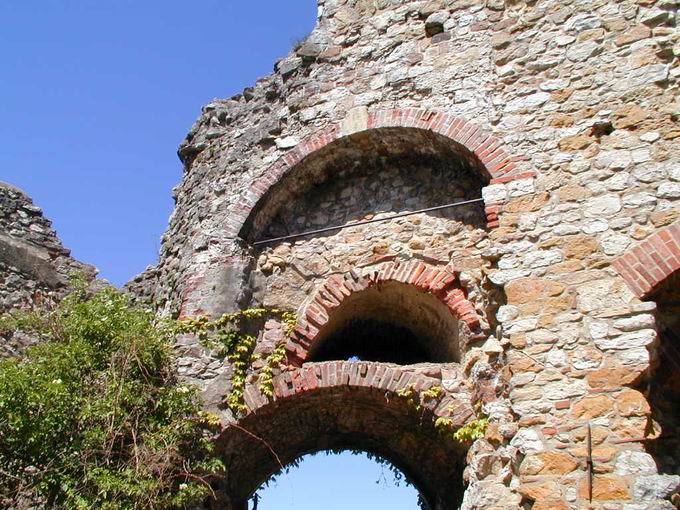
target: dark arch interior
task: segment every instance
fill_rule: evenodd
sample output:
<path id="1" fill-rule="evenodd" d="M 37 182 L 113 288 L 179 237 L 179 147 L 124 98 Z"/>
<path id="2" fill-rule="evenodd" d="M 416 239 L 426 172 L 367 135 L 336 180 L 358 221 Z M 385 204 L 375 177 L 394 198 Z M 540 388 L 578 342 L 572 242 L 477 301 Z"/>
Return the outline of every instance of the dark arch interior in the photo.
<path id="1" fill-rule="evenodd" d="M 427 351 L 423 348 L 422 341 L 410 330 L 401 326 L 373 319 L 355 319 L 349 321 L 339 330 L 330 335 L 315 352 L 311 361 L 346 360 L 354 359 L 370 361 L 395 363 L 403 365 L 430 361 Z"/>
<path id="2" fill-rule="evenodd" d="M 476 156 L 461 145 L 439 134 L 424 129 L 391 127 L 366 130 L 336 140 L 303 159 L 266 192 L 251 213 L 239 235 L 248 242 L 297 233 L 298 229 L 310 226 L 323 227 L 324 222 L 319 218 L 328 218 L 328 226 L 355 221 L 369 214 L 384 212 L 400 212 L 442 205 L 449 202 L 481 198 L 481 188 L 489 182 L 488 173 Z M 436 213 L 444 217 L 457 219 L 464 223 L 483 229 L 486 220 L 482 203 Z M 368 192 L 365 197 L 346 208 L 335 208 L 344 199 L 327 201 L 330 189 L 337 187 L 338 183 L 354 183 Z M 397 183 L 405 183 L 410 194 L 396 199 L 390 196 L 390 189 Z"/>
<path id="3" fill-rule="evenodd" d="M 661 425 L 661 437 L 649 445 L 650 452 L 654 455 L 661 471 L 668 474 L 680 474 L 680 407 L 680 272 L 675 272 L 650 299 L 656 302 L 660 340 L 656 366 L 649 386 L 649 397 L 654 420 Z"/>
<path id="4" fill-rule="evenodd" d="M 227 476 L 215 486 L 218 496 L 217 509 L 242 510 L 255 491 L 271 476 L 302 455 L 327 450 L 358 450 L 371 453 L 387 460 L 403 473 L 418 490 L 432 510 L 453 510 L 461 504 L 464 489 L 462 476 L 465 452 L 457 443 L 445 440 L 436 432 L 431 415 L 416 412 L 403 397 L 386 399 L 384 390 L 369 388 L 347 387 L 329 387 L 276 401 L 241 420 L 238 427 L 227 428 L 217 442 L 217 450 L 225 461 Z M 220 505 L 219 500 L 229 503 Z"/>
<path id="5" fill-rule="evenodd" d="M 432 295 L 424 292 L 414 286 L 397 282 L 385 282 L 347 297 L 338 308 L 333 310 L 328 321 L 321 329 L 309 353 L 308 361 L 348 360 L 354 358 L 366 361 L 388 362 L 400 364 L 408 364 L 428 362 L 457 362 L 460 358 L 460 325 L 457 319 L 442 302 Z"/>

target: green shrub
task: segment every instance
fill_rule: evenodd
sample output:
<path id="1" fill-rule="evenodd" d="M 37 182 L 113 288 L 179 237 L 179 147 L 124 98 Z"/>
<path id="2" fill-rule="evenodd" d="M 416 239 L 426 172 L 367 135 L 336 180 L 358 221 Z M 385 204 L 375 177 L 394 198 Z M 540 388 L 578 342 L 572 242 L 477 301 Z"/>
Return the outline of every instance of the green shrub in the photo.
<path id="1" fill-rule="evenodd" d="M 39 498 L 47 508 L 123 510 L 181 508 L 202 500 L 210 494 L 209 477 L 223 469 L 222 463 L 212 458 L 209 429 L 217 424 L 201 412 L 196 389 L 177 380 L 174 369 L 173 324 L 155 320 L 153 313 L 133 307 L 126 295 L 110 288 L 89 296 L 81 285 L 53 310 L 18 313 L 0 318 L 0 332 L 18 330 L 40 337 L 44 341 L 30 349 L 24 359 L 0 361 L 0 507 L 7 507 L 25 494 Z"/>

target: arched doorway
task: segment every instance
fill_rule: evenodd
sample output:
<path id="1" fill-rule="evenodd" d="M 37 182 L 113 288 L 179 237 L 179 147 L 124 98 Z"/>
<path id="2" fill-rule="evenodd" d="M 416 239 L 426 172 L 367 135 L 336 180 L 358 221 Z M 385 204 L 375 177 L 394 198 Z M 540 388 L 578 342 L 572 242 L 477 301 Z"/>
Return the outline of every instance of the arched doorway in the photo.
<path id="1" fill-rule="evenodd" d="M 450 437 L 444 437 L 435 425 L 437 417 L 445 417 L 457 428 L 475 417 L 461 377 L 459 391 L 455 395 L 439 390 L 442 380 L 418 372 L 380 363 L 358 362 L 325 362 L 306 365 L 302 368 L 282 373 L 275 381 L 276 397 L 271 402 L 264 398 L 253 400 L 252 389 L 249 412 L 245 416 L 224 430 L 217 442 L 217 448 L 225 460 L 227 473 L 219 488 L 220 497 L 214 504 L 216 508 L 244 509 L 247 501 L 263 482 L 302 455 L 327 450 L 357 450 L 371 453 L 387 460 L 399 469 L 417 487 L 431 510 L 446 510 L 457 507 L 463 496 L 462 476 L 465 448 Z"/>
<path id="2" fill-rule="evenodd" d="M 319 508 L 321 501 L 325 510 L 345 510 L 349 508 L 369 508 L 377 510 L 416 510 L 425 506 L 418 491 L 395 466 L 386 459 L 359 451 L 324 451 L 313 454 L 305 455 L 269 479 L 259 488 L 249 503 L 249 510 L 310 510 Z"/>

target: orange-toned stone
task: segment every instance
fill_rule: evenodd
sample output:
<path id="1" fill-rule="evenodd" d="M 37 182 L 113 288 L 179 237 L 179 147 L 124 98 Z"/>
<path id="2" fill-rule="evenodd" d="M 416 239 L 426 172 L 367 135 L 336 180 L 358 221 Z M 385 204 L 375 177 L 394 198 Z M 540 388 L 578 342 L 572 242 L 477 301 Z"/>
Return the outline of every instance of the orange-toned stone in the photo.
<path id="1" fill-rule="evenodd" d="M 590 255 L 598 250 L 598 243 L 596 239 L 589 236 L 581 235 L 571 236 L 565 240 L 564 245 L 565 255 L 567 259 L 582 259 Z"/>
<path id="2" fill-rule="evenodd" d="M 532 302 L 541 298 L 544 285 L 544 281 L 538 278 L 529 278 L 520 278 L 508 283 L 505 288 L 508 301 L 511 304 L 518 304 Z"/>
<path id="3" fill-rule="evenodd" d="M 555 316 L 552 312 L 547 314 L 543 314 L 538 317 L 538 322 L 537 324 L 539 328 L 545 328 L 550 326 L 554 324 L 555 320 Z"/>
<path id="4" fill-rule="evenodd" d="M 585 149 L 595 140 L 587 134 L 580 134 L 563 138 L 559 142 L 559 146 L 560 150 L 565 151 L 575 151 Z"/>
<path id="5" fill-rule="evenodd" d="M 620 450 L 612 445 L 601 445 L 592 448 L 592 455 L 595 462 L 600 464 L 610 462 Z M 583 445 L 578 447 L 569 449 L 570 453 L 576 457 L 584 459 L 588 456 L 587 446 Z"/>
<path id="6" fill-rule="evenodd" d="M 525 372 L 537 372 L 541 370 L 541 366 L 528 357 L 520 354 L 516 354 L 509 358 L 508 364 L 514 374 L 519 374 Z"/>
<path id="7" fill-rule="evenodd" d="M 584 187 L 577 184 L 569 184 L 560 188 L 557 193 L 560 201 L 577 201 L 581 199 L 585 198 L 590 195 L 590 192 Z"/>
<path id="8" fill-rule="evenodd" d="M 522 316 L 532 316 L 536 315 L 541 312 L 542 307 L 542 303 L 538 301 L 534 301 L 520 305 L 519 309 Z"/>
<path id="9" fill-rule="evenodd" d="M 596 29 L 591 29 L 581 32 L 578 36 L 578 40 L 581 42 L 592 40 L 602 40 L 605 34 L 605 30 L 602 28 L 594 28 Z"/>
<path id="10" fill-rule="evenodd" d="M 519 215 L 511 213 L 504 213 L 500 218 L 500 227 L 511 228 L 513 229 L 517 227 L 519 219 Z"/>
<path id="11" fill-rule="evenodd" d="M 565 101 L 573 94 L 574 90 L 573 88 L 568 88 L 555 92 L 551 93 L 552 100 L 558 103 Z"/>
<path id="12" fill-rule="evenodd" d="M 603 389 L 614 389 L 619 388 L 623 385 L 627 385 L 636 381 L 641 375 L 640 371 L 629 368 L 603 368 L 586 373 L 586 379 L 592 388 Z"/>
<path id="13" fill-rule="evenodd" d="M 605 415 L 613 411 L 614 407 L 613 401 L 607 395 L 600 395 L 596 396 L 588 396 L 575 403 L 572 408 L 572 414 L 577 418 L 582 418 L 593 419 L 593 418 Z"/>
<path id="14" fill-rule="evenodd" d="M 387 254 L 389 251 L 389 247 L 388 243 L 384 241 L 380 241 L 380 242 L 375 243 L 372 248 L 374 253 L 380 255 Z"/>
<path id="15" fill-rule="evenodd" d="M 564 500 L 552 498 L 544 498 L 536 501 L 532 507 L 531 506 L 532 510 L 569 510 L 570 508 L 568 504 Z"/>
<path id="16" fill-rule="evenodd" d="M 562 293 L 565 288 L 564 284 L 550 280 L 533 277 L 528 277 L 524 278 L 520 278 L 509 283 L 505 287 L 508 303 L 515 304 L 520 304 L 533 302 L 544 297 L 552 296 L 556 296 Z"/>
<path id="17" fill-rule="evenodd" d="M 576 259 L 568 260 L 563 262 L 556 264 L 550 268 L 550 272 L 555 274 L 559 274 L 572 273 L 583 269 L 583 264 L 580 260 Z"/>
<path id="18" fill-rule="evenodd" d="M 543 415 L 529 415 L 527 416 L 523 416 L 519 421 L 519 425 L 522 427 L 528 427 L 543 424 L 547 421 Z"/>
<path id="19" fill-rule="evenodd" d="M 629 104 L 615 111 L 613 115 L 614 119 L 613 126 L 618 129 L 624 129 L 633 127 L 637 127 L 640 123 L 648 117 L 648 113 L 639 106 Z"/>
<path id="20" fill-rule="evenodd" d="M 620 500 L 626 500 L 630 499 L 630 492 L 626 481 L 621 477 L 609 475 L 603 476 L 595 476 L 593 479 L 592 493 L 593 491 L 593 500 L 605 501 Z M 588 487 L 585 478 L 579 486 L 579 495 L 585 500 L 588 496 Z"/>
<path id="21" fill-rule="evenodd" d="M 508 213 L 531 212 L 539 210 L 548 202 L 549 196 L 548 192 L 542 192 L 513 199 L 507 202 L 503 207 L 503 212 Z"/>
<path id="22" fill-rule="evenodd" d="M 607 427 L 599 426 L 591 426 L 591 439 L 593 445 L 598 445 L 602 443 L 609 435 L 609 431 Z M 587 427 L 581 427 L 575 430 L 574 430 L 571 436 L 574 443 L 585 441 L 587 436 Z"/>
<path id="23" fill-rule="evenodd" d="M 520 467 L 520 475 L 560 475 L 569 473 L 575 470 L 579 463 L 569 454 L 565 452 L 549 451 L 527 456 L 523 461 Z"/>
<path id="24" fill-rule="evenodd" d="M 656 211 L 650 214 L 650 219 L 655 226 L 658 227 L 668 225 L 675 221 L 680 215 L 680 211 L 673 209 L 668 209 L 666 210 Z"/>
<path id="25" fill-rule="evenodd" d="M 545 314 L 552 316 L 556 313 L 569 310 L 575 307 L 576 301 L 576 296 L 570 293 L 565 293 L 559 296 L 547 299 L 541 311 Z"/>
<path id="26" fill-rule="evenodd" d="M 648 416 L 651 412 L 650 407 L 644 395 L 638 391 L 633 389 L 627 388 L 622 391 L 616 398 L 618 408 L 621 415 L 626 416 Z"/>
<path id="27" fill-rule="evenodd" d="M 518 333 L 520 334 L 514 334 L 510 335 L 510 339 L 509 340 L 512 347 L 520 349 L 526 347 L 527 343 L 526 341 L 526 337 L 527 336 L 522 333 Z"/>
<path id="28" fill-rule="evenodd" d="M 561 113 L 557 113 L 551 117 L 550 122 L 551 126 L 560 128 L 563 127 L 571 127 L 574 123 L 574 119 L 572 115 Z"/>
<path id="29" fill-rule="evenodd" d="M 519 486 L 517 491 L 525 497 L 531 500 L 540 500 L 553 497 L 559 493 L 559 486 L 553 481 L 541 481 L 543 482 L 529 483 L 524 483 Z"/>
<path id="30" fill-rule="evenodd" d="M 652 33 L 650 28 L 644 25 L 640 24 L 633 27 L 621 34 L 616 38 L 615 42 L 617 46 L 621 46 L 629 44 L 650 37 Z"/>
<path id="31" fill-rule="evenodd" d="M 619 439 L 628 440 L 626 439 L 637 440 L 642 438 L 653 439 L 659 434 L 660 430 L 652 427 L 651 421 L 646 417 L 630 417 L 628 418 L 620 419 L 613 422 L 610 426 L 611 430 L 617 437 Z"/>

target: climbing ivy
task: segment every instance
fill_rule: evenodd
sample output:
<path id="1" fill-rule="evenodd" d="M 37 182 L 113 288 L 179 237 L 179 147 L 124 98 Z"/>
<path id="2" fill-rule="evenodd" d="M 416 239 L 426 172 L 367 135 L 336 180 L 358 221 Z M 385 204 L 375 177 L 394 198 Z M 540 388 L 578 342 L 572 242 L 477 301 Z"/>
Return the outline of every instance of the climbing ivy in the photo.
<path id="1" fill-rule="evenodd" d="M 247 411 L 244 395 L 249 370 L 259 356 L 254 352 L 257 336 L 252 332 L 257 330 L 258 324 L 268 317 L 278 317 L 284 324 L 284 339 L 276 345 L 272 352 L 267 356 L 259 377 L 260 388 L 263 394 L 269 397 L 273 396 L 273 380 L 274 370 L 286 359 L 285 346 L 285 339 L 292 335 L 296 322 L 296 314 L 278 309 L 256 308 L 249 308 L 222 315 L 218 319 L 211 320 L 205 316 L 184 318 L 177 322 L 174 330 L 179 334 L 196 334 L 201 342 L 208 348 L 217 348 L 217 355 L 226 359 L 232 367 L 231 390 L 226 398 L 226 406 L 235 411 Z"/>
<path id="2" fill-rule="evenodd" d="M 449 437 L 464 445 L 468 445 L 474 441 L 483 438 L 488 427 L 489 419 L 482 412 L 480 403 L 478 402 L 475 407 L 477 417 L 469 422 L 465 425 L 459 428 L 454 430 L 453 422 L 450 418 L 440 417 L 435 420 L 435 428 L 445 437 Z"/>
<path id="3" fill-rule="evenodd" d="M 396 394 L 401 397 L 406 398 L 407 404 L 416 412 L 421 413 L 425 410 L 423 406 L 426 402 L 438 399 L 443 394 L 443 390 L 439 385 L 434 385 L 426 390 L 418 392 L 412 384 L 396 391 Z"/>
<path id="4" fill-rule="evenodd" d="M 438 417 L 434 420 L 434 425 L 436 429 L 442 436 L 453 440 L 464 445 L 468 445 L 478 439 L 484 437 L 489 422 L 488 417 L 484 416 L 478 403 L 475 407 L 477 417 L 462 427 L 455 430 L 452 418 Z M 397 391 L 397 395 L 406 399 L 408 405 L 416 412 L 424 416 L 424 405 L 426 402 L 439 399 L 443 394 L 443 389 L 437 385 L 432 386 L 426 390 L 417 392 L 412 384 Z"/>

